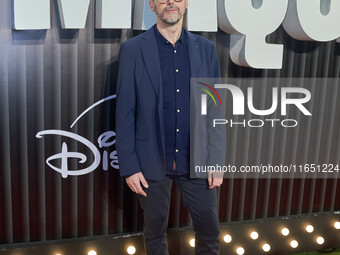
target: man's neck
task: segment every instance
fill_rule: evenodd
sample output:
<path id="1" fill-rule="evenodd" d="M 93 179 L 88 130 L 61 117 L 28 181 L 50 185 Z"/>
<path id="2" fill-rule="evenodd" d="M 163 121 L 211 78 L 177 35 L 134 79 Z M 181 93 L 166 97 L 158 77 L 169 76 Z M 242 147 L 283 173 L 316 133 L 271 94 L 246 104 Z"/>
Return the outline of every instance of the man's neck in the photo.
<path id="1" fill-rule="evenodd" d="M 180 36 L 182 31 L 183 19 L 181 19 L 177 24 L 171 25 L 165 24 L 161 22 L 157 22 L 157 28 L 160 33 L 171 43 L 175 46 L 176 41 L 178 40 Z"/>

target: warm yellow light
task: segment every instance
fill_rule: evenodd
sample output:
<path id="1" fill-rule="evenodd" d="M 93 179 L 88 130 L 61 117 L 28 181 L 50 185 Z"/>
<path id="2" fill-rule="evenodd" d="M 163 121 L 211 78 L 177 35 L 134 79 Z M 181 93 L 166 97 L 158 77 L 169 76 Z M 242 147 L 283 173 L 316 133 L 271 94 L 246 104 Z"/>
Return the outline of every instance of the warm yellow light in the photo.
<path id="1" fill-rule="evenodd" d="M 306 225 L 306 230 L 308 233 L 312 233 L 314 231 L 314 227 L 312 225 L 308 225 L 307 227 Z"/>
<path id="2" fill-rule="evenodd" d="M 245 252 L 244 248 L 243 247 L 239 247 L 236 249 L 236 253 L 239 255 L 243 255 Z"/>
<path id="3" fill-rule="evenodd" d="M 334 224 L 334 228 L 338 230 L 340 229 L 340 222 L 335 222 Z"/>
<path id="4" fill-rule="evenodd" d="M 233 240 L 232 239 L 231 235 L 227 234 L 226 234 L 223 239 L 225 243 L 229 243 Z"/>
<path id="5" fill-rule="evenodd" d="M 265 245 L 264 243 L 263 247 L 262 245 L 263 251 L 268 252 L 270 251 L 271 247 L 270 245 L 266 243 Z"/>
<path id="6" fill-rule="evenodd" d="M 88 253 L 88 255 L 97 255 L 96 251 L 92 250 L 91 249 Z"/>
<path id="7" fill-rule="evenodd" d="M 293 248 L 297 248 L 298 246 L 298 242 L 296 240 L 292 240 L 290 243 L 290 246 Z"/>
<path id="8" fill-rule="evenodd" d="M 287 236 L 289 235 L 289 229 L 285 227 L 284 229 L 283 227 L 281 231 L 282 235 Z"/>
<path id="9" fill-rule="evenodd" d="M 127 253 L 130 255 L 132 255 L 136 253 L 136 248 L 133 246 L 129 246 L 127 249 Z"/>
<path id="10" fill-rule="evenodd" d="M 252 231 L 254 232 L 251 232 L 250 237 L 254 240 L 258 239 L 259 235 L 256 231 Z"/>
<path id="11" fill-rule="evenodd" d="M 189 243 L 191 247 L 195 247 L 195 239 L 194 238 L 190 240 Z"/>
<path id="12" fill-rule="evenodd" d="M 322 245 L 324 242 L 324 238 L 320 236 L 318 236 L 316 240 L 316 242 L 320 245 Z"/>

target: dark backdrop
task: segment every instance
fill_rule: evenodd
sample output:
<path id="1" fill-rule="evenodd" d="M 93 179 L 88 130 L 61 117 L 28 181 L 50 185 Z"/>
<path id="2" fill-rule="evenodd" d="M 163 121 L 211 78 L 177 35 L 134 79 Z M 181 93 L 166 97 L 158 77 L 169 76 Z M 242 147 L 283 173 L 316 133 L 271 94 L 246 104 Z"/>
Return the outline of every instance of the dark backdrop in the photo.
<path id="1" fill-rule="evenodd" d="M 47 158 L 60 152 L 63 142 L 67 143 L 69 151 L 79 151 L 89 156 L 88 161 L 94 160 L 87 148 L 73 140 L 58 136 L 47 136 L 40 139 L 35 138 L 38 131 L 50 129 L 65 130 L 85 137 L 98 147 L 102 157 L 115 151 L 114 146 L 99 148 L 97 140 L 101 133 L 114 130 L 114 99 L 106 102 L 90 111 L 71 128 L 71 124 L 83 111 L 96 102 L 115 93 L 115 81 L 117 72 L 119 47 L 122 42 L 142 32 L 129 30 L 98 30 L 94 28 L 94 1 L 91 2 L 85 30 L 61 30 L 56 3 L 52 5 L 52 29 L 40 31 L 13 31 L 13 13 L 12 0 L 3 0 L 0 4 L 0 193 L 0 243 L 7 244 L 18 242 L 40 241 L 124 233 L 142 230 L 142 220 L 136 197 L 126 186 L 115 168 L 111 167 L 105 172 L 102 164 L 93 172 L 84 176 L 63 178 L 44 163 Z M 226 179 L 219 193 L 221 222 L 240 221 L 336 210 L 340 210 L 340 193 L 337 179 L 260 179 L 256 180 Z M 324 123 L 316 126 L 312 135 L 320 141 L 303 147 L 291 142 L 304 135 L 308 128 L 301 128 L 296 132 L 282 134 L 259 131 L 261 135 L 251 134 L 248 130 L 233 129 L 228 134 L 228 160 L 233 163 L 240 161 L 247 163 L 263 158 L 272 163 L 291 162 L 298 152 L 313 157 L 327 158 L 334 162 L 339 162 L 340 148 L 339 123 L 338 119 L 339 105 L 331 94 L 322 92 L 315 95 L 330 103 L 330 107 L 335 110 L 331 116 L 326 108 L 320 109 L 319 116 L 326 116 Z M 229 35 L 219 31 L 215 33 L 199 33 L 216 43 L 221 64 L 222 76 L 228 77 L 296 78 L 339 77 L 340 63 L 340 44 L 334 43 L 301 42 L 291 39 L 281 27 L 268 38 L 268 42 L 281 43 L 285 45 L 283 68 L 279 70 L 257 70 L 237 66 L 229 60 Z M 169 227 L 189 226 L 191 222 L 187 210 L 183 207 L 178 190 L 173 189 Z M 69 168 L 80 169 L 82 164 L 74 160 L 69 160 Z M 57 166 L 61 163 L 57 159 L 53 164 Z M 339 93 L 336 85 L 333 95 Z M 329 139 L 321 139 L 325 133 Z"/>

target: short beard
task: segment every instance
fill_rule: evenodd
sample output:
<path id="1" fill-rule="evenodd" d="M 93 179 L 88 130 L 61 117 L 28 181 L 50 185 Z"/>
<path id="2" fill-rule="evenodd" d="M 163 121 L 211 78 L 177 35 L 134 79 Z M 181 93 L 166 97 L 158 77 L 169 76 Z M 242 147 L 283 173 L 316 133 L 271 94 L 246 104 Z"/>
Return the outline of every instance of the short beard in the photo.
<path id="1" fill-rule="evenodd" d="M 165 23 L 169 25 L 173 25 L 177 24 L 180 20 L 180 18 L 176 18 L 170 17 L 168 19 L 164 19 L 161 17 L 159 18 Z"/>
<path id="2" fill-rule="evenodd" d="M 170 9 L 172 8 L 165 8 L 163 12 L 156 12 L 156 14 L 159 18 L 161 20 L 165 23 L 169 25 L 174 25 L 178 23 L 185 13 L 185 9 L 182 14 L 179 9 L 180 8 L 175 7 L 179 13 L 181 15 L 177 18 L 178 17 L 170 17 L 166 19 L 163 18 L 163 16 L 166 10 Z"/>

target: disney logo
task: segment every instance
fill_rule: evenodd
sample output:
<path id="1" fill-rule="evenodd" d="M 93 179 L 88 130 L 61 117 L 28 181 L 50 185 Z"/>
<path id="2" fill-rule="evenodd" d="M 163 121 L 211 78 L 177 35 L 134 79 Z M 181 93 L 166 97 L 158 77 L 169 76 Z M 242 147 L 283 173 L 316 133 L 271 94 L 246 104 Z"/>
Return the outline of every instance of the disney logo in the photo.
<path id="1" fill-rule="evenodd" d="M 61 174 L 63 178 L 67 178 L 69 176 L 74 176 L 85 175 L 97 169 L 102 161 L 102 167 L 104 171 L 108 171 L 109 163 L 112 168 L 119 169 L 117 151 L 113 151 L 109 154 L 107 150 L 104 150 L 102 155 L 96 146 L 91 142 L 87 139 L 77 134 L 68 131 L 60 130 L 45 130 L 37 133 L 35 138 L 41 138 L 46 135 L 57 135 L 69 138 L 81 143 L 89 149 L 93 155 L 93 161 L 91 165 L 83 169 L 69 169 L 69 159 L 76 159 L 82 164 L 86 163 L 87 159 L 86 155 L 82 153 L 69 151 L 68 146 L 64 141 L 61 147 L 61 152 L 51 156 L 46 159 L 47 165 L 57 172 Z M 116 133 L 113 131 L 107 131 L 102 134 L 98 137 L 97 142 L 100 148 L 107 148 L 115 144 L 116 140 L 115 139 Z M 88 108 L 72 123 L 71 128 L 76 124 L 78 120 L 82 117 L 89 111 L 98 105 L 104 102 L 112 99 L 116 97 L 116 95 L 112 95 L 99 101 Z M 58 159 L 62 160 L 61 161 L 60 167 L 57 167 L 50 162 Z"/>

